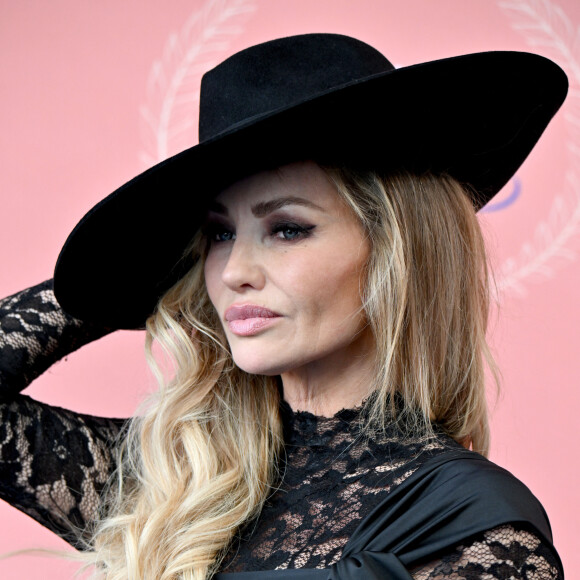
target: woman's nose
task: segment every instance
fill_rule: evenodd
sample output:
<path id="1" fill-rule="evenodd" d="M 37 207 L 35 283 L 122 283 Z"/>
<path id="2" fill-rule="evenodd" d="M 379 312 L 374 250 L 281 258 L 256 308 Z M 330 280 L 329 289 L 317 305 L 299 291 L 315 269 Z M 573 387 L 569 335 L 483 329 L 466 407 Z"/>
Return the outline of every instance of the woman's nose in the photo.
<path id="1" fill-rule="evenodd" d="M 245 240 L 238 238 L 232 242 L 231 250 L 224 268 L 222 272 L 222 279 L 225 285 L 234 290 L 238 291 L 242 291 L 249 288 L 260 289 L 264 288 L 265 278 L 263 265 L 260 260 L 260 253 L 251 240 Z"/>

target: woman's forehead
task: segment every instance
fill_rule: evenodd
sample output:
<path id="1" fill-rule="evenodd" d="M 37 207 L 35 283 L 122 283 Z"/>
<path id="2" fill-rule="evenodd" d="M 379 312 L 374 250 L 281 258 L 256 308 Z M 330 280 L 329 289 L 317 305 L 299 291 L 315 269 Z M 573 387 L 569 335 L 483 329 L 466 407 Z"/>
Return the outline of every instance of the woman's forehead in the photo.
<path id="1" fill-rule="evenodd" d="M 221 213 L 227 213 L 228 207 L 239 205 L 250 206 L 257 217 L 290 204 L 300 205 L 314 209 L 319 209 L 338 200 L 338 194 L 325 173 L 317 164 L 311 161 L 301 161 L 279 167 L 259 172 L 236 182 L 225 189 L 217 195 L 211 208 Z"/>

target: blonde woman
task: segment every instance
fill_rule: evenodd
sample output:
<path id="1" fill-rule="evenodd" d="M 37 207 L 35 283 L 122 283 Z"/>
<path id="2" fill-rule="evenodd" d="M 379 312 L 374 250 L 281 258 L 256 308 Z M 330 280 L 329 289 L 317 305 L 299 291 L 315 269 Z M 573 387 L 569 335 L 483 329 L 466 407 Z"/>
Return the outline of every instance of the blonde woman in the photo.
<path id="1" fill-rule="evenodd" d="M 238 53 L 205 75 L 202 85 L 199 144 L 133 179 L 92 209 L 69 236 L 51 280 L 0 302 L 1 387 L 0 490 L 4 498 L 77 546 L 98 577 L 113 579 L 315 579 L 564 578 L 543 507 L 520 481 L 485 459 L 489 439 L 484 390 L 484 368 L 495 368 L 485 340 L 489 298 L 486 258 L 476 213 L 517 170 L 564 99 L 568 82 L 559 67 L 539 56 L 521 53 L 482 53 L 395 70 L 374 48 L 347 36 L 315 34 L 275 40 Z M 159 376 L 160 388 L 135 418 L 125 421 L 85 416 L 41 404 L 16 393 L 61 356 L 115 328 L 135 328 L 146 325 L 148 357 L 156 370 L 150 347 L 156 340 L 174 360 L 173 376 Z"/>

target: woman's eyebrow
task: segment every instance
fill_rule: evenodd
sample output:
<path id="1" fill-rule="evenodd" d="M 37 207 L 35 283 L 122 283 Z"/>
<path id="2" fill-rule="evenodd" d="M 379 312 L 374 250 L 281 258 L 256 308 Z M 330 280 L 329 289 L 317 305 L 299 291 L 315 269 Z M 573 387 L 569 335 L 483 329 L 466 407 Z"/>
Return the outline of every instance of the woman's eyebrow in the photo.
<path id="1" fill-rule="evenodd" d="M 228 211 L 227 207 L 217 201 L 213 200 L 210 205 L 208 209 L 209 212 L 220 214 L 227 216 L 229 212 Z"/>
<path id="2" fill-rule="evenodd" d="M 322 208 L 313 202 L 304 198 L 292 196 L 277 198 L 272 200 L 258 203 L 252 206 L 251 210 L 253 215 L 260 218 L 265 216 L 287 205 L 299 205 L 323 211 Z"/>

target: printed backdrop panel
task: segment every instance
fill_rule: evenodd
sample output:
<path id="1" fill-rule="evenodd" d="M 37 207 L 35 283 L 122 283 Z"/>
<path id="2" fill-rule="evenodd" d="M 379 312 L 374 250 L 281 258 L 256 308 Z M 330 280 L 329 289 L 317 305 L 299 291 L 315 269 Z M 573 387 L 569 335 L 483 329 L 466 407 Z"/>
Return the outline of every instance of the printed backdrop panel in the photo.
<path id="1" fill-rule="evenodd" d="M 578 362 L 580 214 L 580 4 L 574 0 L 406 0 L 357 0 L 174 0 L 170 3 L 128 0 L 27 2 L 4 3 L 0 25 L 0 154 L 1 262 L 0 291 L 4 296 L 48 277 L 66 235 L 90 205 L 145 168 L 196 142 L 198 90 L 201 73 L 238 49 L 275 37 L 308 32 L 338 32 L 361 38 L 385 53 L 397 67 L 468 52 L 495 50 L 534 51 L 556 60 L 570 76 L 571 92 L 567 102 L 521 170 L 481 216 L 493 258 L 497 285 L 497 302 L 491 338 L 502 374 L 502 392 L 497 402 L 491 388 L 493 459 L 521 477 L 544 504 L 551 518 L 555 538 L 569 578 L 580 576 L 576 518 L 580 517 L 575 481 L 580 477 L 577 456 L 580 366 Z M 142 358 L 142 333 L 121 332 L 87 347 L 49 371 L 28 390 L 30 395 L 51 403 L 94 414 L 126 417 L 154 386 Z M 0 552 L 35 547 L 66 548 L 65 544 L 12 508 L 1 506 Z M 5 579 L 71 577 L 76 564 L 25 555 L 0 561 L 0 576 Z"/>

